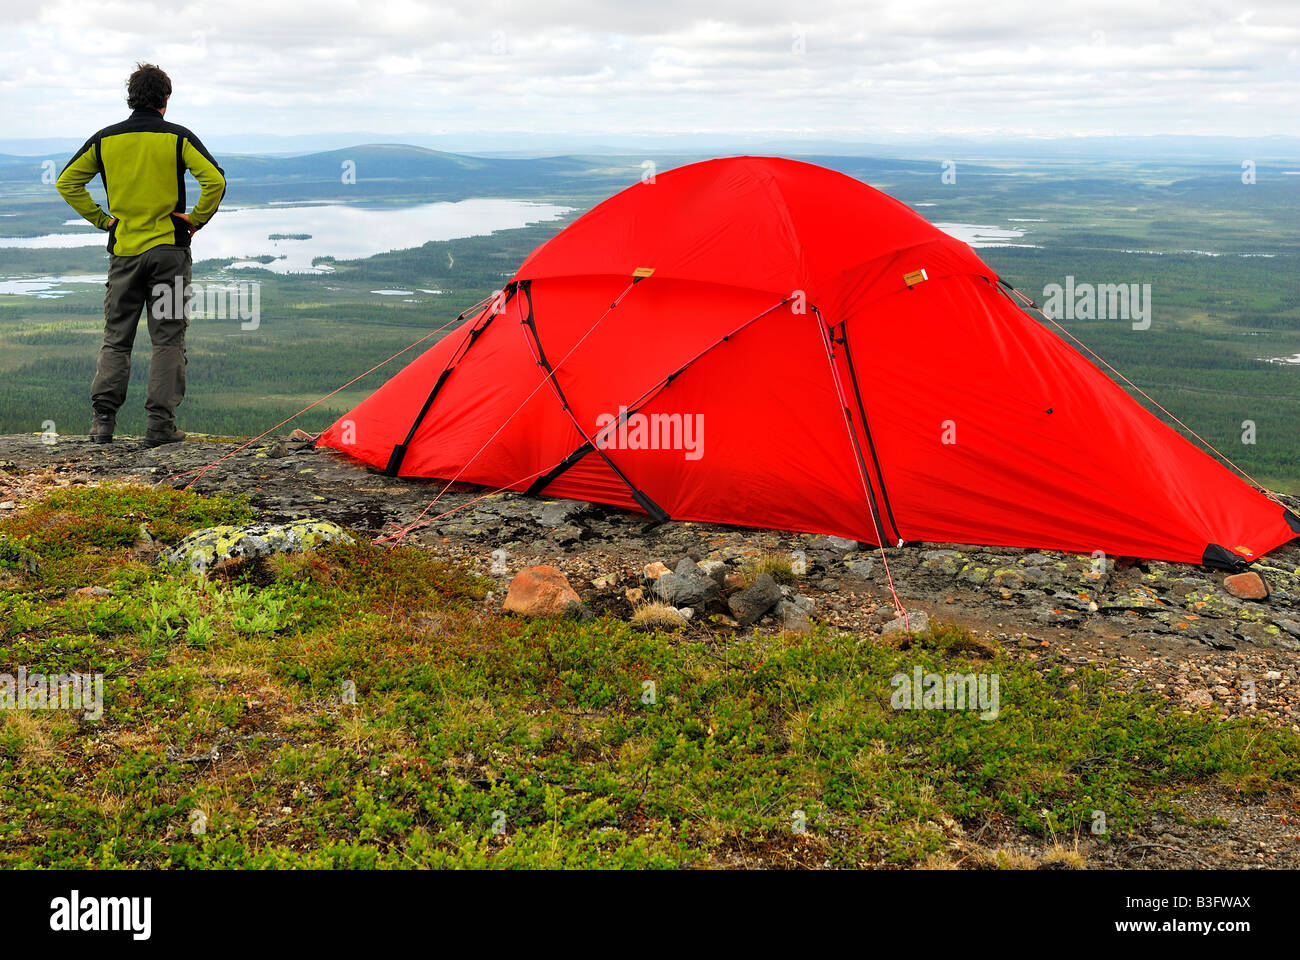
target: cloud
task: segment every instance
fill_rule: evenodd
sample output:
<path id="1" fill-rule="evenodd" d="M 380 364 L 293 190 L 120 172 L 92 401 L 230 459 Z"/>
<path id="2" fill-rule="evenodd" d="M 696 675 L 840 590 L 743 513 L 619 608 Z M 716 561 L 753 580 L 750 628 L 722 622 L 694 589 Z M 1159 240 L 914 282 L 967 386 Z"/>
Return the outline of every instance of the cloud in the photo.
<path id="1" fill-rule="evenodd" d="M 322 0 L 307 7 L 238 0 L 167 3 L 80 3 L 62 0 L 12 14 L 0 44 L 0 93 L 5 129 L 29 136 L 83 136 L 123 114 L 123 81 L 134 60 L 158 61 L 172 76 L 175 87 L 170 116 L 205 136 L 361 130 L 398 133 L 532 130 L 570 134 L 708 131 L 795 131 L 869 139 L 892 133 L 951 133 L 985 129 L 1036 135 L 1071 135 L 1099 130 L 1128 134 L 1189 131 L 1233 135 L 1300 134 L 1296 95 L 1300 73 L 1300 9 L 1290 0 L 1267 0 L 1244 10 L 1234 3 L 1097 2 L 1079 9 L 1027 0 L 900 0 L 871 4 L 820 0 L 798 2 L 512 2 L 440 4 L 401 0 Z"/>

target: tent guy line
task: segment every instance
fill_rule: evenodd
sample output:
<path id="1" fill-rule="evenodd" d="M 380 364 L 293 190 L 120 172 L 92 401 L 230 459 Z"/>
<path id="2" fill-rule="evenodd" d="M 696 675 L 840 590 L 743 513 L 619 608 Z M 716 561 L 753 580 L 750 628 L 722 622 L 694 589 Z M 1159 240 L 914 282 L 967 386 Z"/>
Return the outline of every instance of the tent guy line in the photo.
<path id="1" fill-rule="evenodd" d="M 546 383 L 553 374 L 553 370 L 549 376 L 543 378 L 505 420 L 498 426 L 496 430 L 462 466 L 455 476 L 448 480 L 427 507 L 396 539 L 401 540 L 440 499 L 446 492 L 482 454 Z M 627 286 L 556 365 L 555 369 L 561 367 L 576 350 L 622 301 L 641 278 L 635 277 Z M 501 303 L 490 316 L 488 321 L 504 312 L 505 304 Z M 526 479 L 531 479 L 536 474 L 530 474 Z"/>
<path id="2" fill-rule="evenodd" d="M 1009 291 L 1022 301 L 1030 309 L 1049 322 L 1082 348 L 1095 359 L 1131 387 L 1203 445 L 1240 474 L 1263 493 L 1280 504 L 1281 502 L 1276 493 L 1267 489 L 1237 464 L 1138 386 L 1081 340 L 1047 312 L 1038 306 L 1036 302 L 1002 279 L 998 278 L 999 285 Z"/>
<path id="3" fill-rule="evenodd" d="M 154 485 L 156 487 L 195 474 L 183 487 L 188 488 L 202 476 L 226 460 L 294 420 L 392 361 L 413 349 L 454 324 L 464 320 L 467 315 L 492 298 L 488 297 L 476 302 L 456 317 L 425 335 L 374 366 L 314 401 L 302 409 L 256 436 L 251 438 L 205 466 L 187 471 L 165 478 Z"/>

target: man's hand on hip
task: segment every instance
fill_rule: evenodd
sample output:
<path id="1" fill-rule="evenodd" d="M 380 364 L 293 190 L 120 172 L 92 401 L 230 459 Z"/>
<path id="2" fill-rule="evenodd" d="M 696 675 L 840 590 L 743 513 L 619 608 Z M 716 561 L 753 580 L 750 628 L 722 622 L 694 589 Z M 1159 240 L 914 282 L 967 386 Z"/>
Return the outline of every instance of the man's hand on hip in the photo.
<path id="1" fill-rule="evenodd" d="M 189 215 L 183 212 L 177 212 L 172 215 L 183 220 L 189 225 L 189 231 L 191 236 L 195 233 L 198 228 L 193 225 Z"/>

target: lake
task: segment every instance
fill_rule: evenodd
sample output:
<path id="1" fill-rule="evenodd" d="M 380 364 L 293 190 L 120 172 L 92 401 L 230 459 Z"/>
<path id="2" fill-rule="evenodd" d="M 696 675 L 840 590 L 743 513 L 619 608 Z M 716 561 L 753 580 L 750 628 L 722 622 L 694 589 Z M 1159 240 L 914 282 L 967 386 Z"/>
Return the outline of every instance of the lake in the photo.
<path id="1" fill-rule="evenodd" d="M 953 237 L 966 243 L 973 248 L 1006 247 L 1030 247 L 1038 245 L 1010 242 L 1022 238 L 1026 231 L 1021 228 L 1005 228 L 989 225 L 946 222 L 936 222 L 932 225 Z"/>
<path id="2" fill-rule="evenodd" d="M 559 219 L 575 208 L 553 204 L 509 199 L 479 198 L 402 207 L 364 207 L 334 204 L 240 208 L 225 208 L 193 239 L 195 259 L 227 259 L 233 268 L 262 267 L 277 273 L 327 273 L 328 265 L 315 266 L 314 259 L 328 256 L 341 260 L 363 259 L 381 253 L 418 247 L 427 242 L 472 237 Z M 104 233 L 90 229 L 25 238 L 0 238 L 0 248 L 64 248 L 105 245 Z M 264 265 L 252 259 L 266 255 L 276 259 Z M 86 225 L 79 218 L 67 221 L 67 226 Z"/>
<path id="3" fill-rule="evenodd" d="M 105 284 L 107 279 L 106 275 L 77 275 L 75 276 L 50 276 L 35 278 L 0 278 L 0 294 L 27 295 L 45 299 L 58 299 L 71 292 L 67 286 L 73 284 Z"/>

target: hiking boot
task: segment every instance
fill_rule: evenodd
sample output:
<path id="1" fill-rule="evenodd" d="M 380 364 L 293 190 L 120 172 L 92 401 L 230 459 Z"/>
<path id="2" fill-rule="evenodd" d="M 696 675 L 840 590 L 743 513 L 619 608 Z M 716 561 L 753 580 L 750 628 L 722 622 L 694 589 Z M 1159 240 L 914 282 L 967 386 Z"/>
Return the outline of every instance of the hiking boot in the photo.
<path id="1" fill-rule="evenodd" d="M 112 442 L 115 425 L 114 419 L 95 416 L 90 427 L 88 436 L 91 441 L 98 443 L 108 443 Z"/>
<path id="2" fill-rule="evenodd" d="M 171 443 L 183 441 L 186 437 L 185 433 L 175 428 L 172 428 L 164 433 L 147 432 L 144 439 L 145 448 L 152 448 Z"/>

